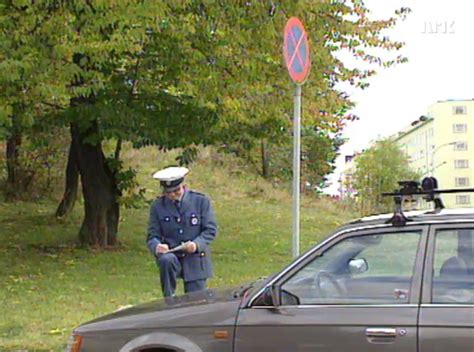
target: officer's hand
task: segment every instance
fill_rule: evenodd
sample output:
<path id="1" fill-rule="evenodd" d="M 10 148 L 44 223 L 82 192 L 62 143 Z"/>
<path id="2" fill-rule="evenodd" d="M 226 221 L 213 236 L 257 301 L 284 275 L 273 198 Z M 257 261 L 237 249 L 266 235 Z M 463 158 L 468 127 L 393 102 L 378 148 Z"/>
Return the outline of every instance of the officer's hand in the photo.
<path id="1" fill-rule="evenodd" d="M 158 244 L 156 248 L 156 254 L 163 254 L 168 252 L 169 250 L 169 246 L 166 244 Z"/>
<path id="2" fill-rule="evenodd" d="M 186 243 L 185 250 L 186 253 L 190 253 L 191 254 L 196 252 L 197 250 L 197 244 L 191 241 Z"/>

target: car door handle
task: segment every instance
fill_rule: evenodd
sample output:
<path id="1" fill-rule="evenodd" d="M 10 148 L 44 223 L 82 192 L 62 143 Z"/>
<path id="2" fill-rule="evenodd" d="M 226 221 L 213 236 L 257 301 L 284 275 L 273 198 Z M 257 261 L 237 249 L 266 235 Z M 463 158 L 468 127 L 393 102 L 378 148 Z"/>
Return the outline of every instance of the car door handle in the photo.
<path id="1" fill-rule="evenodd" d="M 397 335 L 397 329 L 395 328 L 367 328 L 365 331 L 366 336 L 369 337 L 380 337 L 395 338 Z"/>

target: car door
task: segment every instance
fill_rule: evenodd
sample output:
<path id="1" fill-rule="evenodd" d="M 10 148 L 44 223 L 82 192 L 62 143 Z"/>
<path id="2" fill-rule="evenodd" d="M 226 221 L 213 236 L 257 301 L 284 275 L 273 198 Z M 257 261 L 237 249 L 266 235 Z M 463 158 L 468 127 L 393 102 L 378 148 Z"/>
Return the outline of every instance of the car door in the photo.
<path id="1" fill-rule="evenodd" d="M 240 310 L 237 321 L 235 347 L 235 352 L 262 351 L 363 351 L 367 352 L 378 351 L 417 352 L 417 317 L 419 305 L 422 266 L 427 238 L 426 226 L 374 229 L 347 232 L 337 234 L 285 270 L 249 302 L 248 307 Z M 276 306 L 265 306 L 269 290 L 280 303 Z"/>
<path id="2" fill-rule="evenodd" d="M 428 244 L 428 252 L 423 283 L 423 291 L 419 322 L 420 352 L 452 351 L 461 352 L 474 352 L 474 223 L 469 224 L 431 226 Z"/>

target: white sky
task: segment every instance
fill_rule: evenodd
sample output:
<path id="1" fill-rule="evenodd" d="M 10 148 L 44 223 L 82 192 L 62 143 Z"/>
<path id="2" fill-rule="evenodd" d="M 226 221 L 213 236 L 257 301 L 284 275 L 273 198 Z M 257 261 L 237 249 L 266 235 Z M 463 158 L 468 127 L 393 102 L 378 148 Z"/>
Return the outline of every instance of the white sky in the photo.
<path id="1" fill-rule="evenodd" d="M 345 130 L 343 135 L 350 139 L 341 149 L 341 155 L 338 159 L 336 172 L 331 176 L 332 185 L 325 192 L 337 194 L 337 180 L 344 163 L 344 156 L 368 147 L 371 141 L 388 136 L 405 127 L 420 116 L 427 113 L 428 106 L 439 100 L 456 99 L 474 99 L 474 0 L 414 0 L 364 0 L 365 5 L 372 11 L 373 18 L 386 18 L 391 16 L 394 10 L 403 6 L 410 7 L 412 11 L 405 20 L 386 33 L 392 38 L 407 43 L 400 52 L 409 59 L 408 63 L 380 70 L 378 74 L 370 80 L 371 86 L 364 90 L 355 91 L 351 96 L 357 105 L 352 112 L 359 116 L 361 120 L 351 123 Z"/>

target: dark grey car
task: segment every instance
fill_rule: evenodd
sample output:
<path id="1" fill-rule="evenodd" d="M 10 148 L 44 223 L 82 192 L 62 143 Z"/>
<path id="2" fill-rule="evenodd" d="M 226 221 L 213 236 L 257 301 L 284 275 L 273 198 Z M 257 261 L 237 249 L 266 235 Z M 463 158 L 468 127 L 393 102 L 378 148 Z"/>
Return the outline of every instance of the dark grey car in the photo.
<path id="1" fill-rule="evenodd" d="M 70 345 L 71 351 L 185 351 L 189 352 L 246 351 L 365 351 L 430 352 L 441 351 L 474 352 L 474 209 L 459 209 L 428 213 L 414 212 L 404 214 L 409 219 L 404 226 L 393 226 L 389 221 L 391 214 L 357 220 L 339 229 L 324 241 L 312 248 L 279 273 L 250 286 L 231 291 L 207 291 L 177 298 L 172 301 L 158 301 L 121 311 L 90 322 L 75 329 Z"/>

